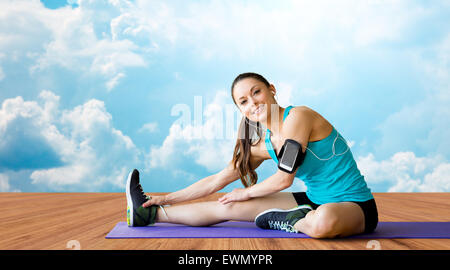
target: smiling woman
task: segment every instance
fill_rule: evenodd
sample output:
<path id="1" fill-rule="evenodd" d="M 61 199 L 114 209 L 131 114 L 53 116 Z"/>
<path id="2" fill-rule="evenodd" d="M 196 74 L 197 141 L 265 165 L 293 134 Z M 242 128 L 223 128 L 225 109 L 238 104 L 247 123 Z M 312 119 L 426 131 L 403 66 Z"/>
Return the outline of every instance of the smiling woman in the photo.
<path id="1" fill-rule="evenodd" d="M 250 165 L 250 147 L 257 144 L 260 140 L 263 134 L 261 123 L 264 124 L 270 128 L 267 120 L 270 112 L 267 108 L 272 108 L 271 104 L 277 104 L 272 95 L 268 95 L 264 90 L 269 89 L 274 96 L 276 89 L 261 75 L 254 73 L 244 73 L 236 77 L 232 84 L 231 91 L 231 95 L 235 104 L 243 111 L 244 116 L 241 122 L 238 134 L 238 138 L 234 150 L 232 162 L 234 166 L 238 168 L 241 181 L 245 187 L 256 183 L 257 177 L 255 170 L 258 165 L 254 164 Z M 258 102 L 258 106 L 254 108 L 250 105 L 256 101 Z M 235 86 L 241 81 L 244 85 Z M 246 77 L 248 80 L 243 81 Z M 263 102 L 267 99 L 267 103 Z"/>
<path id="2" fill-rule="evenodd" d="M 375 201 L 363 177 L 358 170 L 350 150 L 344 139 L 328 121 L 316 112 L 304 106 L 281 108 L 275 98 L 276 88 L 261 75 L 254 73 L 243 73 L 236 77 L 231 86 L 231 96 L 243 116 L 232 160 L 221 172 L 202 179 L 184 189 L 161 196 L 146 197 L 141 185 L 139 173 L 136 169 L 128 175 L 126 192 L 127 198 L 127 220 L 129 226 L 144 226 L 160 222 L 180 223 L 195 226 L 207 226 L 227 220 L 255 221 L 257 226 L 266 229 L 276 229 L 288 232 L 302 232 L 316 238 L 333 238 L 373 231 L 378 224 L 378 215 Z M 278 163 L 284 149 L 288 147 L 285 141 L 297 144 L 302 152 L 296 153 L 304 155 L 304 161 L 291 170 L 278 170 L 270 177 L 258 184 L 255 170 L 264 160 L 271 159 Z M 162 207 L 168 204 L 175 204 L 204 197 L 216 192 L 240 178 L 245 188 L 236 189 L 215 201 L 177 205 Z M 295 176 L 301 178 L 308 188 L 307 192 L 280 192 L 292 185 Z M 267 128 L 263 142 L 264 133 L 262 126 Z"/>

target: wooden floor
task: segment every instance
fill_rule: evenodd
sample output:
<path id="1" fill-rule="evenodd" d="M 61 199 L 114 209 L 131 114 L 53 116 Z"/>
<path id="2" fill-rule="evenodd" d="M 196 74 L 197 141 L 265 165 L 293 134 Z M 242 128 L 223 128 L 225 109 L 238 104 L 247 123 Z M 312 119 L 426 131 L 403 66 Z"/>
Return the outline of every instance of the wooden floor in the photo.
<path id="1" fill-rule="evenodd" d="M 136 249 L 167 250 L 269 250 L 334 249 L 367 250 L 369 239 L 337 239 L 329 240 L 307 239 L 259 239 L 252 238 L 226 239 L 105 239 L 106 234 L 120 221 L 126 221 L 126 199 L 124 193 L 0 193 L 0 250 L 62 250 L 70 248 L 79 248 L 83 250 L 113 250 Z M 380 221 L 450 221 L 450 193 L 374 193 L 377 202 Z M 450 239 L 377 239 L 380 248 L 384 250 L 450 250 Z M 214 194 L 202 200 L 216 200 L 220 194 Z"/>

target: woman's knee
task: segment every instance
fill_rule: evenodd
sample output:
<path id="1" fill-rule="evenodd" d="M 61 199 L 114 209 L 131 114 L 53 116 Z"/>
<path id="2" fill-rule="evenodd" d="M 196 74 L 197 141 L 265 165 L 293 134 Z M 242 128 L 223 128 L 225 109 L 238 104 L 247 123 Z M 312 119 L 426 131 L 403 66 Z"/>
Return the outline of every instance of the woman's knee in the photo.
<path id="1" fill-rule="evenodd" d="M 336 230 L 339 222 L 339 218 L 330 206 L 320 208 L 322 207 L 317 208 L 314 214 L 314 219 L 312 223 L 311 234 L 310 236 L 314 238 L 333 238 L 337 236 Z"/>
<path id="2" fill-rule="evenodd" d="M 226 219 L 231 219 L 236 217 L 234 216 L 239 216 L 240 212 L 241 213 L 243 209 L 242 205 L 240 208 L 239 203 L 233 203 L 223 204 L 219 202 L 214 202 L 212 206 L 213 206 L 218 217 Z"/>

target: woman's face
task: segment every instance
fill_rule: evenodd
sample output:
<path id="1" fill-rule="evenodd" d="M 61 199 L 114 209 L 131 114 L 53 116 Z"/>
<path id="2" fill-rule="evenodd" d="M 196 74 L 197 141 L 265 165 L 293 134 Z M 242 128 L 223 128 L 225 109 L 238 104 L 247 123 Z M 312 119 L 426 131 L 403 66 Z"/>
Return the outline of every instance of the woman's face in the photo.
<path id="1" fill-rule="evenodd" d="M 256 79 L 252 78 L 245 78 L 236 83 L 233 90 L 234 95 L 234 99 L 236 103 L 242 114 L 252 121 L 257 122 L 265 122 L 270 116 L 270 112 L 271 104 L 275 104 L 276 102 L 274 98 L 275 88 L 271 84 L 269 88 L 262 82 Z"/>

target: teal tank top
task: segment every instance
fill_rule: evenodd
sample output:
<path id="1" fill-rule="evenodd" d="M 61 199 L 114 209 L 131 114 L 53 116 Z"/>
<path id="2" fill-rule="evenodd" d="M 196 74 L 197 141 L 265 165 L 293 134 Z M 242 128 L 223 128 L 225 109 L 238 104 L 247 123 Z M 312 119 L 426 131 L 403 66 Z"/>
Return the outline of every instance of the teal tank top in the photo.
<path id="1" fill-rule="evenodd" d="M 333 126 L 332 132 L 325 138 L 319 141 L 309 142 L 305 153 L 305 157 L 303 163 L 299 167 L 295 176 L 303 180 L 307 188 L 306 194 L 311 201 L 317 204 L 321 204 L 334 202 L 355 201 L 361 202 L 373 199 L 373 196 L 357 166 L 356 162 L 345 140 Z M 274 161 L 278 164 L 278 160 L 270 138 L 272 133 L 267 129 L 265 140 L 266 147 L 268 152 Z M 293 106 L 289 106 L 285 110 L 282 121 L 286 118 Z"/>

